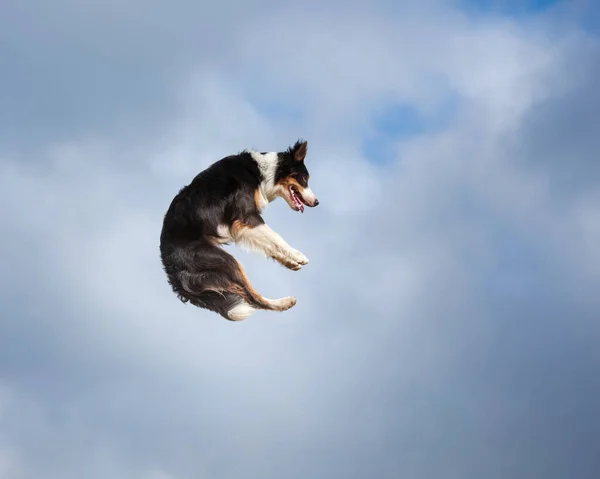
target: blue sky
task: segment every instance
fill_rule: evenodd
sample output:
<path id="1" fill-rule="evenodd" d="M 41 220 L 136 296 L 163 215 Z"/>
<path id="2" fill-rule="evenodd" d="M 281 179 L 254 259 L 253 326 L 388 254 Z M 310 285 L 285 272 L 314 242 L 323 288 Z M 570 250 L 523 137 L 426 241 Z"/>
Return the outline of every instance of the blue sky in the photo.
<path id="1" fill-rule="evenodd" d="M 598 8 L 590 2 L 354 2 L 289 2 L 225 0 L 222 4 L 190 2 L 85 2 L 29 0 L 4 6 L 0 22 L 0 195 L 3 269 L 0 273 L 0 478 L 106 479 L 277 478 L 553 478 L 596 479 L 600 470 L 598 448 L 600 387 L 595 379 L 600 357 L 596 342 L 600 329 L 600 214 L 600 145 Z M 177 301 L 166 282 L 157 253 L 162 216 L 175 193 L 209 163 L 244 148 L 284 150 L 299 137 L 309 140 L 307 163 L 320 206 L 299 216 L 277 201 L 264 214 L 267 223 L 310 259 L 310 264 L 295 274 L 232 246 L 255 287 L 268 298 L 296 294 L 299 303 L 285 314 L 261 313 L 235 324 Z"/>
<path id="2" fill-rule="evenodd" d="M 516 0 L 466 0 L 462 3 L 466 9 L 471 11 L 513 16 L 517 18 L 522 15 L 534 15 L 548 11 L 558 4 L 565 3 L 558 0 L 524 0 L 520 1 Z"/>
<path id="3" fill-rule="evenodd" d="M 423 113 L 409 103 L 385 103 L 374 116 L 371 127 L 373 132 L 364 140 L 363 151 L 367 159 L 378 164 L 386 164 L 394 155 L 396 142 L 412 136 L 434 131 L 446 124 L 461 104 L 452 92 L 448 92 L 447 97 L 438 110 L 424 117 Z M 527 18 L 534 18 L 565 6 L 569 7 L 568 3 L 557 0 L 530 0 L 524 1 L 500 0 L 468 0 L 461 3 L 465 14 L 479 16 L 487 21 L 505 18 L 516 20 Z M 579 10 L 579 15 L 589 20 L 581 23 L 588 27 L 593 26 L 595 9 L 589 5 L 584 5 Z"/>

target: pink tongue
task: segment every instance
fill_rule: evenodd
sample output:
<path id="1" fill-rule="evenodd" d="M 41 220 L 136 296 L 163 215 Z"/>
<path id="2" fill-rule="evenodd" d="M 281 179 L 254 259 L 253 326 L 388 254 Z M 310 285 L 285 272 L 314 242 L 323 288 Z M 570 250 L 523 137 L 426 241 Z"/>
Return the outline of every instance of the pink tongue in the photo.
<path id="1" fill-rule="evenodd" d="M 292 196 L 295 203 L 299 209 L 302 214 L 304 211 L 304 206 L 300 199 L 292 192 Z"/>

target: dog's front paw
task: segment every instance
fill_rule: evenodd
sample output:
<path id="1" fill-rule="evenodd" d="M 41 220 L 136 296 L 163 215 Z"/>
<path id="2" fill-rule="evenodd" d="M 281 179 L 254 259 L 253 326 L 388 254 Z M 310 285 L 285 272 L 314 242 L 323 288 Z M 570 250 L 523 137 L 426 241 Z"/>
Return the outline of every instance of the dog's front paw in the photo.
<path id="1" fill-rule="evenodd" d="M 302 266 L 303 266 L 309 263 L 308 259 L 304 254 L 297 250 L 294 249 L 289 252 L 289 256 L 293 261 Z"/>
<path id="2" fill-rule="evenodd" d="M 301 269 L 302 265 L 288 257 L 283 257 L 279 262 L 284 266 L 289 269 L 293 271 L 297 271 Z"/>
<path id="3" fill-rule="evenodd" d="M 291 270 L 296 271 L 300 270 L 304 265 L 308 264 L 309 260 L 300 252 L 294 249 L 288 249 L 280 252 L 282 253 L 276 258 L 282 265 Z"/>

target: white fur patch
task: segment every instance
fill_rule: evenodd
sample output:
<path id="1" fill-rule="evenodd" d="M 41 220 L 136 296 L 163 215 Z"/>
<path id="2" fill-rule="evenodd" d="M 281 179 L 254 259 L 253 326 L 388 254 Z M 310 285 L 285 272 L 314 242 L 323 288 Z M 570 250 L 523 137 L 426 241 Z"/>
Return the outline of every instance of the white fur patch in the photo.
<path id="1" fill-rule="evenodd" d="M 290 260 L 297 263 L 298 269 L 303 265 L 308 264 L 309 260 L 299 251 L 291 247 L 278 233 L 274 231 L 266 224 L 261 225 L 253 228 L 248 228 L 242 229 L 238 235 L 233 238 L 236 243 L 247 251 L 261 254 L 267 257 L 271 257 L 277 260 Z"/>
<path id="2" fill-rule="evenodd" d="M 250 316 L 255 312 L 256 312 L 256 308 L 245 302 L 242 302 L 229 310 L 227 314 L 229 318 L 234 321 L 240 321 L 245 319 Z"/>
<path id="3" fill-rule="evenodd" d="M 217 233 L 220 237 L 219 242 L 221 244 L 225 244 L 233 240 L 232 236 L 231 235 L 229 226 L 225 225 L 219 225 L 217 228 Z"/>
<path id="4" fill-rule="evenodd" d="M 238 236 L 234 238 L 235 242 L 248 251 L 260 253 L 266 256 L 269 256 L 274 247 L 282 247 L 282 242 L 285 244 L 280 236 L 268 226 L 265 223 L 256 227 L 243 229 Z"/>
<path id="5" fill-rule="evenodd" d="M 317 199 L 315 194 L 313 192 L 309 187 L 303 189 L 301 193 L 304 199 L 311 204 L 314 204 L 315 200 Z"/>
<path id="6" fill-rule="evenodd" d="M 262 181 L 259 188 L 262 196 L 266 202 L 263 207 L 261 201 L 261 209 L 267 206 L 269 202 L 273 201 L 277 195 L 276 194 L 275 177 L 279 160 L 277 152 L 270 152 L 265 154 L 255 151 L 249 152 L 258 165 L 262 177 Z"/>
<path id="7" fill-rule="evenodd" d="M 284 311 L 289 309 L 296 305 L 297 301 L 296 297 L 290 296 L 279 299 L 271 300 L 269 300 L 269 301 L 271 305 L 280 310 Z"/>

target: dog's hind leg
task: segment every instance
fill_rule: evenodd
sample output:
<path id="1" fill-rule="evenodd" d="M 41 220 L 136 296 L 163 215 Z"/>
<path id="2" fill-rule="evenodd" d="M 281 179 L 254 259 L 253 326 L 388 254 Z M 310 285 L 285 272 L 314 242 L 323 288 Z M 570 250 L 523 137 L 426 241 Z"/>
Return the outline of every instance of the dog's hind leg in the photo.
<path id="1" fill-rule="evenodd" d="M 237 320 L 244 319 L 257 310 L 285 311 L 296 304 L 296 297 L 286 297 L 274 300 L 265 298 L 253 288 L 241 264 L 231 255 L 219 247 L 211 245 L 196 245 L 190 258 L 186 263 L 186 268 L 175 273 L 175 280 L 172 284 L 182 300 L 189 301 L 193 304 L 217 312 L 228 319 Z"/>
<path id="2" fill-rule="evenodd" d="M 230 320 L 237 321 L 245 319 L 253 314 L 258 310 L 284 311 L 296 305 L 296 297 L 286 297 L 279 299 L 267 299 L 254 290 L 246 279 L 245 284 L 229 281 L 220 274 L 210 273 L 191 273 L 187 271 L 181 271 L 178 276 L 178 295 L 182 301 L 191 303 L 199 307 L 213 311 Z"/>
<path id="3" fill-rule="evenodd" d="M 227 312 L 227 318 L 233 321 L 238 321 L 243 320 L 250 316 L 260 309 L 266 309 L 268 308 L 258 308 L 250 304 L 241 298 L 239 302 L 230 308 Z M 268 310 L 277 311 L 284 311 L 293 307 L 296 303 L 296 298 L 290 297 L 273 300 L 264 299 L 269 301 L 270 306 Z"/>
<path id="4" fill-rule="evenodd" d="M 291 296 L 278 299 L 269 299 L 264 297 L 253 288 L 241 264 L 236 260 L 237 265 L 242 282 L 242 291 L 237 293 L 246 300 L 250 304 L 248 305 L 261 309 L 276 311 L 284 311 L 293 307 L 296 303 L 296 298 Z"/>
<path id="5" fill-rule="evenodd" d="M 228 320 L 237 321 L 243 320 L 255 313 L 257 310 L 266 308 L 258 308 L 248 303 L 240 297 L 238 302 L 228 309 L 224 315 Z M 296 299 L 292 297 L 283 298 L 274 300 L 268 300 L 271 307 L 267 310 L 280 311 L 284 311 L 292 307 L 296 304 Z"/>
<path id="6" fill-rule="evenodd" d="M 190 303 L 196 306 L 216 312 L 226 319 L 233 321 L 239 321 L 245 319 L 253 314 L 258 309 L 251 306 L 242 298 L 237 294 L 219 291 L 205 290 L 206 291 L 184 294 L 182 300 Z"/>

